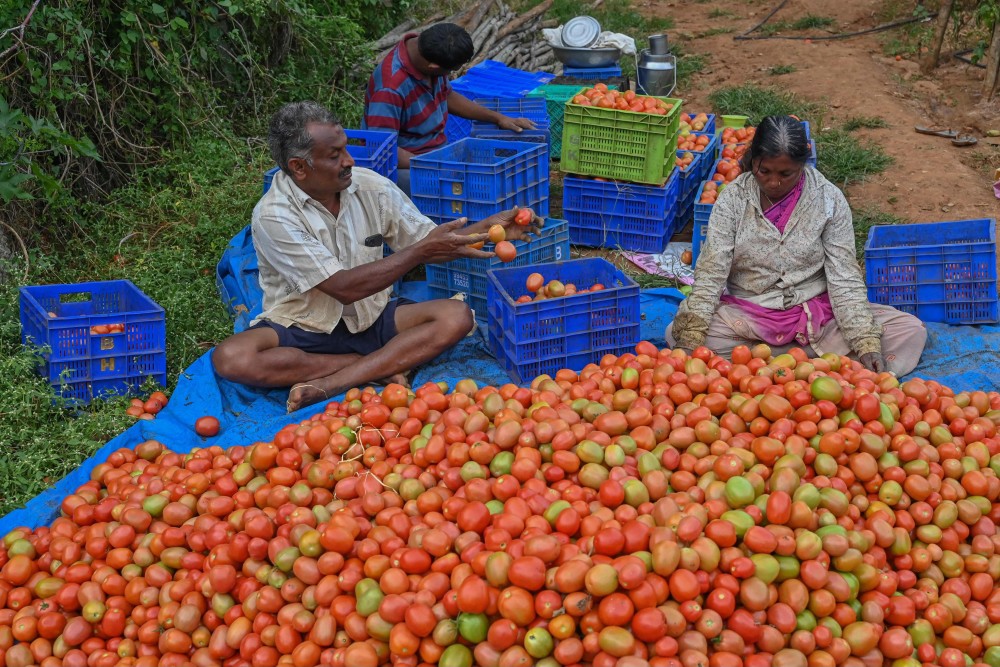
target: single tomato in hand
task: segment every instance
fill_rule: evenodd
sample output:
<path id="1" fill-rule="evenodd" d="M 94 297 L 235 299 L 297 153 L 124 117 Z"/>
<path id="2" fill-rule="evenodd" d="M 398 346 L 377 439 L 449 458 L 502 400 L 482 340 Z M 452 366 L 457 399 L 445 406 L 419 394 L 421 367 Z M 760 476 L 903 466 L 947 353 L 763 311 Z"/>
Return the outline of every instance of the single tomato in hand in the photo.
<path id="1" fill-rule="evenodd" d="M 506 240 L 506 233 L 504 227 L 498 223 L 490 227 L 488 231 L 489 241 L 495 244 Z"/>
<path id="2" fill-rule="evenodd" d="M 504 263 L 508 263 L 514 259 L 517 253 L 514 245 L 508 241 L 502 241 L 496 244 L 495 251 L 496 256 Z"/>
<path id="3" fill-rule="evenodd" d="M 515 216 L 515 224 L 522 226 L 529 226 L 534 216 L 533 211 L 527 207 L 519 210 Z"/>
<path id="4" fill-rule="evenodd" d="M 195 425 L 195 431 L 199 436 L 206 437 L 213 437 L 219 433 L 220 428 L 220 424 L 217 418 L 210 416 L 205 416 L 196 420 Z"/>

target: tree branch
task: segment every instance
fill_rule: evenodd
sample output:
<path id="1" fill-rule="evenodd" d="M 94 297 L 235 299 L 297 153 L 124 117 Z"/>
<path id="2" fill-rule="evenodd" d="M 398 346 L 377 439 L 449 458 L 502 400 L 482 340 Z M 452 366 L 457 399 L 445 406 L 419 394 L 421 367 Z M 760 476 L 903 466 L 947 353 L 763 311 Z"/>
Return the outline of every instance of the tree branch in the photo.
<path id="1" fill-rule="evenodd" d="M 23 40 L 25 31 L 34 13 L 42 0 L 35 0 L 23 21 L 18 25 L 0 32 L 0 39 L 5 38 L 8 34 L 17 33 L 15 39 L 15 43 L 0 53 L 0 61 L 16 51 L 20 47 Z"/>

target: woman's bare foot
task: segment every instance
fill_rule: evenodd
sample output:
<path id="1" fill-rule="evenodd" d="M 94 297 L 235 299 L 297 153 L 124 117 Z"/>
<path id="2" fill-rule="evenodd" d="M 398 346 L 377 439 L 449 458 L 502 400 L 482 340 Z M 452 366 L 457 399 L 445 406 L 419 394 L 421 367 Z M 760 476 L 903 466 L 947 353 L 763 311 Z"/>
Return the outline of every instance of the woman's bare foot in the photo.
<path id="1" fill-rule="evenodd" d="M 292 413 L 302 408 L 324 400 L 328 398 L 327 393 L 322 389 L 311 384 L 305 383 L 295 384 L 290 390 L 288 399 L 286 404 L 287 412 Z"/>

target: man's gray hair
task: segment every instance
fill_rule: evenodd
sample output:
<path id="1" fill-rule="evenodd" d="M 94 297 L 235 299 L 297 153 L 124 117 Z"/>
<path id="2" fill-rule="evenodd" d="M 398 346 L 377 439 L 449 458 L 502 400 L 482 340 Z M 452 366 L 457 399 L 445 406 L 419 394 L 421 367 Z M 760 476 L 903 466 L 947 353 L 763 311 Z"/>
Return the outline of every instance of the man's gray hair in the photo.
<path id="1" fill-rule="evenodd" d="M 282 170 L 289 175 L 288 162 L 293 158 L 303 159 L 312 166 L 311 156 L 314 140 L 306 127 L 311 123 L 317 123 L 331 125 L 341 125 L 339 119 L 324 106 L 312 101 L 286 103 L 272 118 L 269 125 L 268 143 L 271 156 Z"/>

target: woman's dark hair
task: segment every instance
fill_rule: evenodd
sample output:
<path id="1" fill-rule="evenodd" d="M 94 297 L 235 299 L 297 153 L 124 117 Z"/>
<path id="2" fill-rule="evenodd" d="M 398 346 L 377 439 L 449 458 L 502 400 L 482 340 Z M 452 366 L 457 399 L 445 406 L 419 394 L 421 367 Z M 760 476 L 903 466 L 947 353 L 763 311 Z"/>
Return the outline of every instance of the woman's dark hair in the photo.
<path id="1" fill-rule="evenodd" d="M 752 165 L 764 158 L 772 158 L 785 155 L 800 165 L 805 165 L 811 156 L 811 150 L 803 123 L 792 116 L 766 116 L 758 125 L 749 149 L 744 155 L 741 161 L 741 168 L 746 172 L 752 171 Z"/>
<path id="2" fill-rule="evenodd" d="M 465 29 L 453 23 L 438 23 L 428 28 L 419 35 L 417 45 L 421 56 L 430 63 L 450 71 L 458 68 L 470 60 L 474 54 L 474 45 L 471 37 Z"/>

